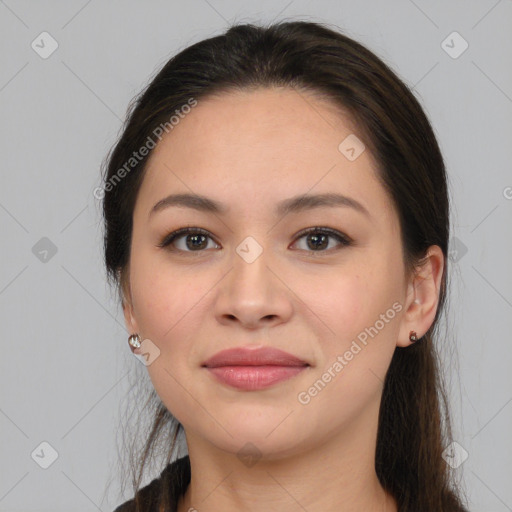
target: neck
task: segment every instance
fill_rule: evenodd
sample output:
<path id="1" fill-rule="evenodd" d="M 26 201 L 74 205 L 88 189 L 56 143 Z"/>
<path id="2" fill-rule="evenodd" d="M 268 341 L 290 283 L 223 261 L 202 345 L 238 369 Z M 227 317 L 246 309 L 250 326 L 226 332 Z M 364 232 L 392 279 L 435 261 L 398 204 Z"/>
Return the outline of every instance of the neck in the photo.
<path id="1" fill-rule="evenodd" d="M 397 505 L 393 497 L 382 488 L 375 471 L 375 457 L 378 411 L 378 404 L 360 415 L 357 421 L 332 435 L 321 444 L 312 445 L 310 449 L 299 451 L 285 458 L 269 458 L 264 455 L 253 465 L 244 465 L 236 454 L 221 450 L 192 433 L 186 432 L 191 468 L 191 481 L 185 494 L 179 501 L 178 512 L 198 510 L 202 512 L 251 510 L 255 511 L 278 510 L 282 512 L 295 512 L 302 509 L 312 512 L 361 512 L 371 510 L 382 512 L 397 512 Z"/>

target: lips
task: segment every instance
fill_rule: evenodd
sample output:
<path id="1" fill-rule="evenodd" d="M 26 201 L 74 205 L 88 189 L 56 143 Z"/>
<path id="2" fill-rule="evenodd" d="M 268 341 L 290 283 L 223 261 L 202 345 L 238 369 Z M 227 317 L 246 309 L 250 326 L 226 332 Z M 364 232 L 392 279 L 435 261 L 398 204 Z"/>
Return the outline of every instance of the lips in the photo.
<path id="1" fill-rule="evenodd" d="M 247 391 L 255 391 L 264 389 L 291 378 L 300 373 L 310 366 L 307 362 L 286 352 L 270 347 L 261 348 L 238 348 L 221 351 L 202 364 L 216 380 L 232 388 Z"/>
<path id="2" fill-rule="evenodd" d="M 253 348 L 245 348 L 240 347 L 226 350 L 219 352 L 203 363 L 203 367 L 214 368 L 225 366 L 277 366 L 286 367 L 309 366 L 307 362 L 289 353 L 271 347 Z"/>

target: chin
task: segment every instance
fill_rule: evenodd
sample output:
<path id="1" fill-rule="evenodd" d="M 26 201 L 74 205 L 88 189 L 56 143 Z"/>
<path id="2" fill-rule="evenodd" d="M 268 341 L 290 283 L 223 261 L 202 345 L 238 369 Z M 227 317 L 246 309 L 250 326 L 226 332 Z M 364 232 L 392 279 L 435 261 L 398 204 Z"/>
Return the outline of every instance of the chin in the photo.
<path id="1" fill-rule="evenodd" d="M 283 421 L 283 415 L 277 421 L 271 420 L 252 421 L 251 423 L 236 421 L 226 423 L 228 433 L 220 427 L 214 431 L 210 430 L 201 432 L 202 436 L 212 444 L 224 451 L 235 454 L 239 457 L 249 457 L 262 458 L 268 460 L 274 460 L 286 457 L 303 451 L 308 443 L 305 431 L 299 427 L 291 424 L 286 425 L 287 420 Z"/>

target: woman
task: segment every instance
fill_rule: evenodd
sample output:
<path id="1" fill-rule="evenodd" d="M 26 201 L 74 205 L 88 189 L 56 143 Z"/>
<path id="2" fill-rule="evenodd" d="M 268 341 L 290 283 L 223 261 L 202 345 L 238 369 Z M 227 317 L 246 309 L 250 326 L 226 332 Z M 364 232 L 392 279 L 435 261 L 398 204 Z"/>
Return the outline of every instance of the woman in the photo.
<path id="1" fill-rule="evenodd" d="M 466 511 L 442 454 L 451 441 L 449 418 L 433 341 L 446 296 L 449 203 L 444 162 L 429 122 L 413 94 L 383 62 L 361 44 L 322 24 L 297 21 L 262 27 L 239 25 L 183 50 L 165 65 L 132 106 L 122 136 L 107 159 L 104 179 L 105 255 L 108 274 L 119 287 L 131 349 L 146 366 L 154 391 L 156 414 L 134 478 L 134 497 L 115 511 L 272 511 Z M 159 438 L 171 434 L 165 469 L 149 484 L 141 488 L 143 471 Z M 189 454 L 173 461 L 177 437 L 183 431 Z"/>

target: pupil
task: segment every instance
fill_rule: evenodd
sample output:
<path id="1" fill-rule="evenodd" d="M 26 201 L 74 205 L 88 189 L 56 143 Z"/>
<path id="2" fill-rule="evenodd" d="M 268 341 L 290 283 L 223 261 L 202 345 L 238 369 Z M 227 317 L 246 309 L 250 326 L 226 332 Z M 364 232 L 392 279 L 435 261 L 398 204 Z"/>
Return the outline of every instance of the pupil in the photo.
<path id="1" fill-rule="evenodd" d="M 313 248 L 325 248 L 328 244 L 326 243 L 327 237 L 327 235 L 323 234 L 316 235 L 314 234 L 308 237 L 308 241 L 313 240 L 314 241 Z M 323 239 L 320 242 L 319 239 Z"/>
<path id="2" fill-rule="evenodd" d="M 190 250 L 191 249 L 203 248 L 204 244 L 204 240 L 206 239 L 206 236 L 202 234 L 197 234 L 199 235 L 188 235 L 187 238 L 187 246 Z M 200 237 L 204 238 L 203 239 L 203 244 L 195 244 Z M 191 243 L 190 245 L 189 243 L 190 239 L 195 241 Z"/>

